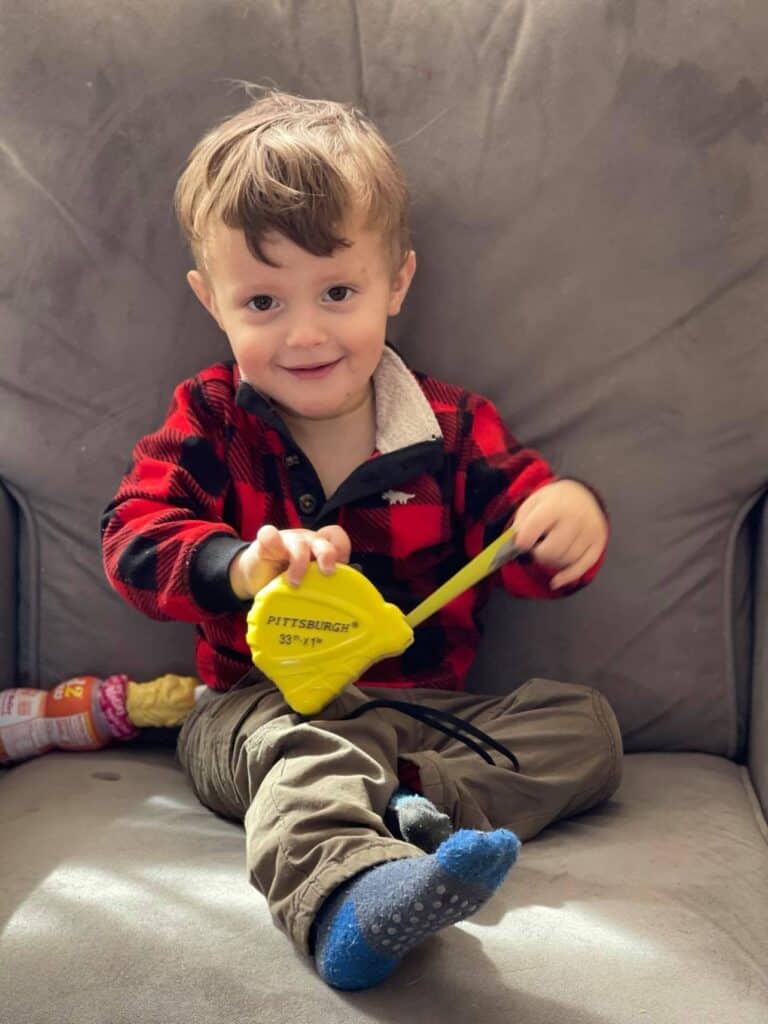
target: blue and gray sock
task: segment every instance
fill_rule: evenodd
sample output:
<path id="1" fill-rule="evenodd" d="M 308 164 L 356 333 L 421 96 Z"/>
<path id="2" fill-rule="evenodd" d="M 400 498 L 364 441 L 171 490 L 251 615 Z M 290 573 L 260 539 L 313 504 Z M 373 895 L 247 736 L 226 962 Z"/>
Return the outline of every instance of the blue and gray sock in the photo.
<path id="1" fill-rule="evenodd" d="M 340 989 L 355 990 L 368 988 L 386 979 L 406 954 L 428 936 L 475 913 L 501 884 L 516 859 L 521 842 L 511 831 L 501 829 L 486 833 L 461 829 L 445 841 L 434 854 L 405 858 L 380 864 L 366 870 L 343 885 L 326 901 L 314 925 L 314 955 L 318 972 L 328 984 Z"/>

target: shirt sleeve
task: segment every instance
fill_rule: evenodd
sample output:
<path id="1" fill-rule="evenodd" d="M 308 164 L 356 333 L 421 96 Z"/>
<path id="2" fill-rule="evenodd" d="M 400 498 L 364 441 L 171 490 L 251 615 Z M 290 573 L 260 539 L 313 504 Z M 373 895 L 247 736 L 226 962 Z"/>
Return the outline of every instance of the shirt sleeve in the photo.
<path id="1" fill-rule="evenodd" d="M 101 526 L 103 563 L 110 584 L 136 608 L 154 619 L 198 622 L 244 607 L 228 585 L 228 569 L 233 556 L 247 545 L 224 520 L 224 504 L 231 484 L 224 449 L 224 426 L 206 407 L 200 380 L 195 378 L 176 387 L 165 422 L 157 431 L 142 438 L 134 448 L 132 465 L 104 513 Z"/>
<path id="2" fill-rule="evenodd" d="M 463 527 L 466 556 L 472 559 L 513 522 L 517 508 L 533 493 L 559 479 L 542 456 L 533 449 L 524 447 L 512 436 L 493 404 L 481 396 L 467 395 L 457 473 L 456 510 Z M 554 598 L 568 595 L 582 588 L 593 578 L 602 562 L 602 558 L 574 584 L 553 591 L 548 584 L 559 570 L 542 566 L 527 553 L 507 563 L 485 583 L 487 587 L 499 583 L 511 596 L 533 598 Z"/>

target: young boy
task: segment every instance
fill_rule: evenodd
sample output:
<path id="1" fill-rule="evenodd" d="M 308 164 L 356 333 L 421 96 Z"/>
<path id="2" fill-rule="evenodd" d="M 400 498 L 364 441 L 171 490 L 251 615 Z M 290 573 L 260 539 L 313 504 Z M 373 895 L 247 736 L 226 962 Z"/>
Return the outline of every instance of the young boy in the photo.
<path id="1" fill-rule="evenodd" d="M 210 690 L 184 724 L 178 754 L 200 800 L 216 812 L 245 822 L 249 876 L 298 948 L 313 955 L 321 977 L 339 988 L 364 988 L 383 980 L 422 938 L 473 913 L 498 888 L 515 859 L 519 843 L 558 818 L 585 810 L 608 797 L 619 783 L 622 740 L 606 700 L 589 688 L 535 678 L 502 699 L 465 694 L 462 686 L 480 638 L 476 615 L 495 584 L 522 598 L 572 593 L 595 576 L 609 533 L 601 506 L 586 485 L 555 477 L 541 456 L 512 439 L 490 401 L 410 370 L 385 339 L 387 319 L 399 313 L 416 269 L 407 226 L 408 189 L 392 152 L 366 117 L 349 107 L 274 92 L 214 129 L 195 147 L 175 189 L 176 210 L 195 260 L 187 282 L 229 340 L 235 360 L 202 371 L 176 389 L 165 424 L 135 447 L 133 465 L 105 513 L 102 528 L 106 573 L 120 594 L 151 617 L 196 622 L 198 672 Z M 506 565 L 417 629 L 414 643 L 402 656 L 382 661 L 311 721 L 292 713 L 274 686 L 250 667 L 244 614 L 258 589 L 282 570 L 298 584 L 312 558 L 325 574 L 349 560 L 406 613 L 514 520 L 523 557 Z M 379 700 L 389 687 L 406 703 Z"/>

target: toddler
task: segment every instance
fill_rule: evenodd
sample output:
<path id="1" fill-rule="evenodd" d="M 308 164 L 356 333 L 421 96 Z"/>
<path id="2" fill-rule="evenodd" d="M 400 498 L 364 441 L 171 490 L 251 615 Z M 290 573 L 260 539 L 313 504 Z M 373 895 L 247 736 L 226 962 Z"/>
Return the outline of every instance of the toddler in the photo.
<path id="1" fill-rule="evenodd" d="M 558 819 L 597 805 L 614 791 L 620 778 L 621 739 L 614 715 L 603 697 L 588 687 L 534 678 L 502 698 L 464 693 L 464 682 L 480 638 L 478 613 L 495 585 L 518 597 L 543 598 L 569 594 L 591 581 L 604 555 L 608 529 L 601 503 L 584 483 L 556 477 L 541 456 L 512 438 L 490 400 L 413 370 L 386 340 L 387 320 L 400 312 L 417 266 L 408 231 L 408 188 L 392 151 L 369 120 L 353 107 L 273 91 L 214 128 L 196 145 L 176 186 L 175 208 L 195 261 L 187 283 L 230 342 L 233 358 L 203 370 L 176 388 L 164 423 L 135 446 L 132 465 L 102 519 L 104 562 L 109 581 L 123 597 L 152 618 L 194 622 L 198 673 L 209 689 L 181 728 L 179 758 L 200 800 L 217 813 L 244 822 L 249 873 L 277 921 L 330 985 L 355 990 L 379 983 L 425 937 L 474 913 L 503 882 L 523 841 Z M 311 559 L 327 574 L 349 561 L 406 613 L 514 521 L 521 558 L 508 563 L 425 622 L 404 654 L 375 665 L 316 717 L 293 714 L 276 688 L 250 665 L 245 618 L 253 594 L 283 570 L 298 585 Z"/>

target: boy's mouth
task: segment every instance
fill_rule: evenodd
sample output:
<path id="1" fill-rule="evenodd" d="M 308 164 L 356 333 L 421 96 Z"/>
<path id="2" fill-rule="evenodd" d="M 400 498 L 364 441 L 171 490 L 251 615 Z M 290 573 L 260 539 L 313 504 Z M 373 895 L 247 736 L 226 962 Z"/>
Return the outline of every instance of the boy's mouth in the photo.
<path id="1" fill-rule="evenodd" d="M 339 359 L 329 362 L 309 364 L 293 367 L 284 366 L 283 369 L 289 373 L 300 379 L 316 379 L 321 378 L 329 374 L 341 361 L 340 357 Z"/>

